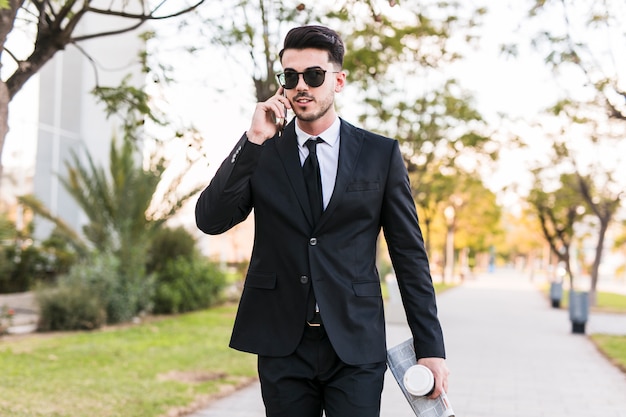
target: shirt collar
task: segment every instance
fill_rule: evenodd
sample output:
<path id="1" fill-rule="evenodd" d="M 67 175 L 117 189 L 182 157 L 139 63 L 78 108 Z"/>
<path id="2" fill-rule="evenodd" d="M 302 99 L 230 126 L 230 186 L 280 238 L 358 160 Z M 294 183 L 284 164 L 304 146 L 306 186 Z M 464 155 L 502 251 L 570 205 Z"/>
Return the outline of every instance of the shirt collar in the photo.
<path id="1" fill-rule="evenodd" d="M 333 123 L 328 129 L 324 131 L 319 135 L 316 136 L 321 138 L 324 142 L 332 147 L 336 146 L 339 140 L 341 122 L 338 116 Z M 305 147 L 305 142 L 313 136 L 303 131 L 298 125 L 298 123 L 295 123 L 295 130 L 297 137 L 298 145 L 301 147 Z"/>

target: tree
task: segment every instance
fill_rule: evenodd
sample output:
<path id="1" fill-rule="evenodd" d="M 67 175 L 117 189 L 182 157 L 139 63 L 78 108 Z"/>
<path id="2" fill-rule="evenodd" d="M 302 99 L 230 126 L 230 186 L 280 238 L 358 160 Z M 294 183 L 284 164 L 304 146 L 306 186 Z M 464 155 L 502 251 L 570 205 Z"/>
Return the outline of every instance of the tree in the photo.
<path id="1" fill-rule="evenodd" d="M 541 29 L 533 38 L 533 44 L 553 70 L 561 96 L 549 110 L 558 124 L 559 130 L 551 133 L 555 157 L 550 163 L 565 166 L 564 171 L 573 175 L 575 179 L 571 185 L 585 203 L 588 214 L 596 217 L 595 234 L 597 240 L 591 271 L 590 301 L 594 304 L 599 269 L 602 258 L 606 231 L 620 207 L 623 196 L 623 163 L 624 147 L 620 148 L 626 129 L 626 92 L 622 58 L 626 43 L 626 24 L 621 17 L 626 11 L 626 5 L 621 0 L 610 0 L 599 2 L 588 0 L 536 0 L 531 2 L 528 18 L 541 23 Z"/>
<path id="2" fill-rule="evenodd" d="M 571 265 L 571 248 L 575 238 L 574 225 L 580 221 L 584 212 L 579 204 L 580 200 L 577 185 L 577 178 L 571 174 L 562 174 L 554 191 L 545 191 L 545 186 L 540 177 L 540 170 L 535 170 L 535 183 L 528 197 L 528 201 L 536 211 L 543 235 L 552 251 L 563 264 L 572 289 L 574 288 L 574 276 Z"/>
<path id="3" fill-rule="evenodd" d="M 575 101 L 581 102 L 581 85 L 591 101 L 603 106 L 612 119 L 626 121 L 626 100 L 625 75 L 621 68 L 621 57 L 626 46 L 626 23 L 622 17 L 626 11 L 626 6 L 622 0 L 608 0 L 599 2 L 592 0 L 534 0 L 528 14 L 530 19 L 545 22 L 541 31 L 533 38 L 533 43 L 540 52 L 544 53 L 546 62 L 551 65 L 557 75 L 566 75 L 570 81 L 561 84 L 564 91 Z M 572 83 L 572 77 L 577 77 L 580 81 Z"/>
<path id="4" fill-rule="evenodd" d="M 165 0 L 157 3 L 142 0 L 134 2 L 122 1 L 34 0 L 5 0 L 0 2 L 0 76 L 0 162 L 8 128 L 8 108 L 10 102 L 32 76 L 38 73 L 41 69 L 57 52 L 62 51 L 68 46 L 73 46 L 84 52 L 79 46 L 81 42 L 92 39 L 117 35 L 134 31 L 147 22 L 172 18 L 197 10 L 206 0 L 182 1 Z M 79 29 L 81 21 L 88 15 L 97 15 L 107 18 L 116 18 L 124 24 L 101 31 L 90 32 L 87 28 L 84 32 Z M 16 52 L 7 49 L 7 42 L 14 31 L 22 31 L 31 35 L 33 45 L 27 56 L 21 56 Z M 12 66 L 6 66 L 4 59 L 5 53 L 13 62 Z M 176 8 L 168 12 L 162 12 L 174 3 Z M 2 174 L 2 167 L 0 163 L 0 177 Z"/>
<path id="5" fill-rule="evenodd" d="M 455 205 L 456 229 L 456 240 L 458 248 L 468 248 L 473 254 L 485 253 L 497 243 L 502 232 L 500 227 L 502 212 L 501 208 L 496 201 L 496 195 L 485 186 L 478 176 L 471 173 L 466 173 L 457 180 L 457 188 L 451 198 L 451 202 Z"/>
<path id="6" fill-rule="evenodd" d="M 500 226 L 501 207 L 497 204 L 495 194 L 487 189 L 476 173 L 448 167 L 440 166 L 433 173 L 430 169 L 423 175 L 417 176 L 411 173 L 412 189 L 419 192 L 413 196 L 416 200 L 426 246 L 430 258 L 436 263 L 441 248 L 443 263 L 449 265 L 454 261 L 446 252 L 446 239 L 454 237 L 454 250 L 461 252 L 460 260 L 463 274 L 467 271 L 477 254 L 486 253 L 492 245 L 496 244 L 501 232 Z"/>
<path id="7" fill-rule="evenodd" d="M 445 175 L 439 167 L 431 166 L 431 168 L 422 173 L 415 170 L 410 173 L 411 189 L 413 198 L 417 205 L 424 234 L 425 245 L 427 253 L 432 257 L 432 245 L 433 239 L 432 232 L 433 224 L 441 214 L 445 208 L 446 203 L 449 197 L 453 194 L 455 178 L 451 175 Z"/>
<path id="8" fill-rule="evenodd" d="M 443 211 L 443 217 L 454 236 L 454 249 L 459 251 L 460 273 L 462 278 L 469 272 L 471 264 L 476 264 L 476 259 L 478 255 L 486 253 L 497 244 L 501 231 L 500 227 L 501 209 L 497 203 L 495 194 L 486 188 L 481 179 L 475 174 L 471 172 L 459 171 L 452 178 L 454 186 L 451 193 L 444 201 L 446 206 Z M 449 261 L 454 263 L 454 258 Z"/>
<path id="9" fill-rule="evenodd" d="M 562 186 L 568 188 L 565 204 L 570 204 L 569 210 L 572 221 L 579 221 L 576 211 L 583 213 L 588 225 L 591 238 L 595 239 L 595 248 L 590 268 L 591 281 L 589 298 L 592 305 L 596 303 L 596 290 L 599 277 L 599 271 L 604 251 L 606 232 L 615 219 L 621 206 L 624 195 L 620 172 L 623 165 L 622 157 L 623 153 L 619 151 L 620 137 L 617 132 L 610 133 L 613 123 L 607 121 L 603 124 L 588 115 L 593 113 L 589 109 L 581 110 L 573 103 L 560 103 L 553 108 L 557 116 L 550 121 L 553 126 L 556 118 L 561 124 L 555 133 L 546 129 L 546 133 L 552 141 L 552 151 L 551 156 L 538 171 L 547 171 L 554 168 L 562 173 L 561 180 Z M 566 254 L 555 253 L 568 269 Z M 531 198 L 537 207 L 538 195 L 534 189 Z M 562 249 L 568 245 L 563 238 L 559 238 Z M 552 239 L 546 234 L 548 242 Z M 542 186 L 538 181 L 535 186 Z"/>
<path id="10" fill-rule="evenodd" d="M 486 10 L 467 8 L 456 2 L 429 2 L 407 1 L 401 3 L 402 16 L 380 13 L 372 22 L 360 22 L 346 38 L 346 49 L 351 52 L 346 56 L 345 67 L 359 88 L 358 99 L 364 104 L 358 120 L 367 127 L 401 140 L 409 170 L 425 174 L 429 164 L 454 166 L 458 162 L 465 165 L 465 169 L 473 170 L 479 160 L 494 160 L 497 156 L 497 146 L 491 139 L 491 132 L 474 106 L 472 94 L 446 72 L 447 68 L 462 57 L 462 48 L 468 48 L 477 37 L 475 31 Z"/>
<path id="11" fill-rule="evenodd" d="M 620 148 L 626 123 L 615 120 L 603 112 L 598 112 L 598 106 L 577 103 L 570 101 L 561 101 L 550 109 L 553 115 L 549 125 L 557 128 L 550 130 L 546 125 L 545 130 L 552 143 L 552 155 L 548 163 L 550 167 L 555 167 L 573 178 L 568 185 L 578 193 L 578 198 L 584 205 L 586 218 L 595 218 L 589 226 L 596 243 L 590 270 L 591 283 L 589 293 L 590 303 L 595 306 L 600 267 L 604 251 L 606 232 L 618 213 L 624 196 L 621 170 L 624 164 L 624 153 Z"/>
<path id="12" fill-rule="evenodd" d="M 583 176 L 577 172 L 578 185 L 581 193 L 587 206 L 597 219 L 596 242 L 595 252 L 591 269 L 590 303 L 595 306 L 597 299 L 597 285 L 599 277 L 599 270 L 604 251 L 604 244 L 607 230 L 621 205 L 621 200 L 624 193 L 620 190 L 615 193 L 608 188 L 600 189 L 596 185 L 590 175 Z"/>
<path id="13" fill-rule="evenodd" d="M 74 152 L 71 160 L 66 164 L 68 171 L 67 177 L 61 178 L 62 184 L 77 202 L 89 220 L 80 233 L 72 230 L 58 218 L 51 215 L 30 196 L 20 199 L 37 213 L 54 221 L 58 228 L 76 248 L 84 248 L 82 253 L 86 253 L 85 248 L 94 248 L 101 252 L 115 253 L 122 261 L 122 267 L 132 268 L 145 263 L 145 252 L 153 234 L 182 207 L 185 203 L 203 189 L 202 185 L 195 186 L 186 191 L 179 189 L 184 172 L 180 172 L 175 178 L 171 179 L 160 197 L 157 191 L 162 184 L 165 172 L 168 166 L 163 156 L 155 153 L 146 168 L 138 157 L 138 150 L 131 140 L 125 139 L 119 145 L 116 141 L 112 141 L 109 157 L 109 172 L 96 165 L 90 154 L 86 153 L 87 164 L 83 164 L 81 156 Z"/>
<path id="14" fill-rule="evenodd" d="M 594 116 L 593 112 L 586 108 L 581 109 L 574 103 L 561 103 L 554 108 L 559 115 L 564 113 L 567 120 L 571 120 L 565 131 L 571 131 L 573 126 L 584 129 L 585 134 L 582 138 L 587 147 L 581 147 L 581 140 L 577 141 L 577 146 L 564 139 L 554 139 L 555 161 L 568 165 L 575 176 L 577 189 L 588 210 L 587 214 L 596 217 L 597 222 L 592 226 L 595 230 L 596 244 L 590 273 L 591 279 L 590 293 L 589 297 L 591 305 L 595 305 L 599 275 L 599 270 L 604 250 L 604 244 L 607 230 L 614 219 L 621 205 L 624 193 L 619 171 L 623 163 L 623 157 L 618 149 L 622 138 L 624 123 L 605 116 L 598 121 L 599 115 Z"/>
<path id="15" fill-rule="evenodd" d="M 517 262 L 519 258 L 524 258 L 524 266 L 529 272 L 531 280 L 534 276 L 536 266 L 542 257 L 542 253 L 547 244 L 541 231 L 539 218 L 533 208 L 522 202 L 521 213 L 507 212 L 504 217 L 502 229 L 504 230 L 503 239 L 497 246 L 497 250 L 509 263 Z M 545 267 L 549 263 L 549 259 L 543 259 Z"/>

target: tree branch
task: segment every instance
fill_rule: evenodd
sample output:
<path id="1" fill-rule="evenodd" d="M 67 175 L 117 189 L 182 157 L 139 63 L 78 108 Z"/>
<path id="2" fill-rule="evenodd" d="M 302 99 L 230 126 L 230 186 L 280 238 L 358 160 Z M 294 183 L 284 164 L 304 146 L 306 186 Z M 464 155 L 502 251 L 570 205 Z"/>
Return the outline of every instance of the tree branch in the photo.
<path id="1" fill-rule="evenodd" d="M 198 0 L 195 4 L 191 5 L 186 8 L 170 14 L 161 16 L 156 16 L 155 14 L 158 10 L 165 2 L 164 0 L 147 14 L 128 13 L 123 10 L 119 11 L 108 9 L 100 9 L 92 7 L 86 7 L 86 11 L 103 15 L 139 20 L 162 20 L 179 16 L 195 10 L 207 0 Z"/>
<path id="2" fill-rule="evenodd" d="M 122 34 L 135 30 L 148 21 L 163 20 L 179 16 L 197 9 L 202 4 L 207 0 L 199 0 L 194 4 L 178 11 L 177 12 L 162 16 L 156 16 L 155 14 L 165 1 L 164 0 L 147 14 L 143 13 L 139 14 L 135 13 L 129 13 L 122 10 L 121 11 L 117 11 L 109 9 L 100 9 L 88 6 L 84 9 L 84 13 L 88 12 L 105 16 L 122 18 L 137 21 L 136 23 L 127 27 L 116 30 L 95 33 L 74 37 L 70 39 L 70 42 L 74 43 L 96 38 Z"/>

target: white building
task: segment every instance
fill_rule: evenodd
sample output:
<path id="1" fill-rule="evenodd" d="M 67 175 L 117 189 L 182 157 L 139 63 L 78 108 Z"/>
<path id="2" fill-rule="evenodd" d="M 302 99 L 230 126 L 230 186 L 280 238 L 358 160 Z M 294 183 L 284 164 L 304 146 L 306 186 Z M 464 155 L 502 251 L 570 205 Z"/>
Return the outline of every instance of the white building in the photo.
<path id="1" fill-rule="evenodd" d="M 67 173 L 66 164 L 72 152 L 84 155 L 83 151 L 88 150 L 97 165 L 107 166 L 111 140 L 115 131 L 121 124 L 119 120 L 107 119 L 103 104 L 97 102 L 91 92 L 95 86 L 118 86 L 125 76 L 132 74 L 132 82 L 139 86 L 144 84 L 137 54 L 145 47 L 135 32 L 98 38 L 80 43 L 81 50 L 71 45 L 65 50 L 58 52 L 52 60 L 46 64 L 39 74 L 38 113 L 35 166 L 32 191 L 52 212 L 78 231 L 87 220 L 59 181 L 59 176 L 65 177 Z M 124 21 L 87 15 L 83 19 L 76 33 L 92 33 L 111 30 L 129 23 Z M 35 236 L 40 239 L 48 237 L 54 226 L 49 222 L 38 218 L 35 227 Z M 10 114 L 11 120 L 20 116 Z"/>

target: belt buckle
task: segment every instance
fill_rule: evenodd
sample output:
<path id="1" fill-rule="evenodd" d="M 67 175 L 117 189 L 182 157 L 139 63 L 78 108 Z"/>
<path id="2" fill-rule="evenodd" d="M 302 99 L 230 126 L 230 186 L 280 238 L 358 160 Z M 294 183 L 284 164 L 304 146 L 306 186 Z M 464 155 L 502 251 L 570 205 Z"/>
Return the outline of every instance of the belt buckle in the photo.
<path id="1" fill-rule="evenodd" d="M 308 326 L 313 327 L 320 327 L 321 325 L 321 317 L 319 313 L 320 312 L 316 312 L 310 322 L 308 319 L 306 322 Z"/>

